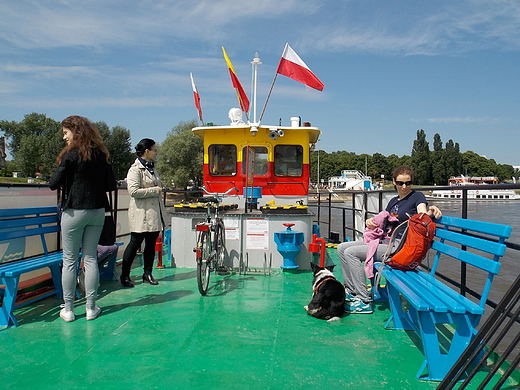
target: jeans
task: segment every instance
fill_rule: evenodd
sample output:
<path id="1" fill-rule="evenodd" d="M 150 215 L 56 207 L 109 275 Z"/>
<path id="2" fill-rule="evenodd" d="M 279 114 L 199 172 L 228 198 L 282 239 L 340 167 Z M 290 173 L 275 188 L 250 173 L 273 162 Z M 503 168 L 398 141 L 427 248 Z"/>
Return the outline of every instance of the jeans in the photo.
<path id="1" fill-rule="evenodd" d="M 160 232 L 142 232 L 141 233 L 131 232 L 131 238 L 124 252 L 122 265 L 121 278 L 129 277 L 132 264 L 138 249 L 140 248 L 144 239 L 145 243 L 143 253 L 144 273 L 148 275 L 152 275 L 153 266 L 155 255 L 155 244 Z"/>
<path id="2" fill-rule="evenodd" d="M 367 288 L 365 272 L 363 263 L 366 259 L 366 255 L 369 247 L 361 241 L 353 241 L 339 244 L 337 249 L 341 264 L 344 281 L 346 288 L 346 292 L 350 294 L 355 295 L 360 298 L 363 302 L 368 303 L 371 301 Z M 374 257 L 374 261 L 380 261 L 388 246 L 385 244 L 379 244 L 377 251 Z"/>
<path id="3" fill-rule="evenodd" d="M 73 310 L 77 279 L 77 272 L 80 250 L 82 253 L 82 258 L 85 268 L 85 277 L 86 307 L 89 309 L 94 309 L 97 297 L 97 291 L 99 283 L 99 273 L 97 261 L 97 247 L 103 226 L 105 211 L 103 207 L 99 209 L 65 209 L 62 214 L 61 221 L 61 228 L 63 255 L 62 284 L 65 310 Z"/>

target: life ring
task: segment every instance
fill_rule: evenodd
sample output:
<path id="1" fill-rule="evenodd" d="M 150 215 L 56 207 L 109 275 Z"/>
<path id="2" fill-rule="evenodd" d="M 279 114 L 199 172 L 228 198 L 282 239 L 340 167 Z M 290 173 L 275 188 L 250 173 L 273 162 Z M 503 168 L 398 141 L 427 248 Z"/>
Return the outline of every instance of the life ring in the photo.
<path id="1" fill-rule="evenodd" d="M 479 191 L 477 189 L 475 193 L 478 195 L 479 193 Z"/>
<path id="2" fill-rule="evenodd" d="M 451 190 L 451 193 L 454 193 L 454 190 Z"/>

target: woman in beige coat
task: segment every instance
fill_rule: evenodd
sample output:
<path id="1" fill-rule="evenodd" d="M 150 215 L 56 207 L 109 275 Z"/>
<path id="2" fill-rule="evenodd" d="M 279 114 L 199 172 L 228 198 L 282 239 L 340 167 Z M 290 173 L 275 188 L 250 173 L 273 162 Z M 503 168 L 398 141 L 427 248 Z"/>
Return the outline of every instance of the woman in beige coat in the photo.
<path id="1" fill-rule="evenodd" d="M 165 225 L 166 212 L 162 200 L 162 186 L 154 166 L 157 155 L 156 141 L 146 138 L 140 141 L 135 148 L 138 157 L 130 168 L 127 175 L 127 188 L 131 197 L 128 212 L 129 227 L 131 234 L 130 241 L 126 248 L 123 256 L 122 271 L 120 279 L 123 286 L 128 287 L 135 287 L 130 277 L 131 266 L 138 250 L 145 241 L 143 253 L 144 272 L 142 278 L 144 282 L 153 285 L 159 284 L 152 276 L 153 265 L 155 253 L 155 243 L 161 230 Z"/>

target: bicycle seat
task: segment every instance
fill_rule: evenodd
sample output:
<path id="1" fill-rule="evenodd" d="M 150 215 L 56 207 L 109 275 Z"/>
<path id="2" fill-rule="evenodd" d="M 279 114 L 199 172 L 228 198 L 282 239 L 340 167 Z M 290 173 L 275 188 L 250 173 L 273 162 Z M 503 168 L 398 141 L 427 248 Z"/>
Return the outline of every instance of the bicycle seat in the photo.
<path id="1" fill-rule="evenodd" d="M 212 196 L 205 196 L 207 197 L 202 197 L 198 198 L 198 202 L 205 203 L 219 203 L 219 201 L 216 197 Z"/>

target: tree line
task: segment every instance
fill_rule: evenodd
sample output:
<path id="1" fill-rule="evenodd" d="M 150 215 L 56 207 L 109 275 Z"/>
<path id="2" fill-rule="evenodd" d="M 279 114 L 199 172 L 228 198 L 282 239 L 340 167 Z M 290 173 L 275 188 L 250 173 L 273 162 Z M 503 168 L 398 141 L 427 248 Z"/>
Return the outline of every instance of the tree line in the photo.
<path id="1" fill-rule="evenodd" d="M 372 155 L 341 151 L 328 153 L 321 150 L 314 150 L 311 154 L 311 182 L 326 181 L 333 176 L 339 176 L 344 169 L 359 170 L 371 176 L 376 181 L 382 179 L 391 180 L 393 169 L 400 165 L 409 165 L 415 170 L 415 184 L 426 185 L 446 185 L 449 178 L 463 174 L 469 176 L 496 176 L 501 181 L 511 180 L 514 175 L 517 179 L 519 173 L 510 165 L 497 163 L 492 159 L 488 159 L 471 151 L 461 153 L 459 144 L 450 139 L 444 145 L 439 134 L 433 136 L 433 150 L 431 150 L 423 129 L 417 131 L 417 138 L 413 142 L 410 155 L 398 156 L 394 154 L 386 156 L 376 152 Z M 48 178 L 56 169 L 56 157 L 64 146 L 61 123 L 49 118 L 44 114 L 32 113 L 25 116 L 21 122 L 0 120 L 0 129 L 7 140 L 6 145 L 12 158 L 6 165 L 6 169 L 0 169 L 0 175 L 9 176 L 16 171 L 20 171 L 25 176 Z M 157 168 L 164 184 L 170 188 L 185 189 L 188 185 L 202 185 L 203 171 L 203 141 L 192 133 L 191 129 L 197 126 L 197 120 L 182 121 L 166 134 L 166 139 L 157 146 L 159 150 Z M 120 126 L 110 127 L 104 122 L 95 122 L 110 154 L 115 174 L 118 180 L 124 179 L 131 164 L 135 158 L 130 139 L 130 130 Z"/>
<path id="2" fill-rule="evenodd" d="M 373 180 L 391 180 L 393 169 L 400 165 L 407 165 L 413 168 L 415 176 L 415 184 L 424 185 L 447 185 L 449 177 L 462 175 L 471 176 L 496 176 L 500 182 L 509 181 L 513 177 L 518 178 L 519 172 L 512 165 L 504 164 L 498 164 L 492 159 L 488 159 L 471 151 L 461 152 L 459 144 L 450 139 L 444 145 L 439 134 L 435 134 L 433 138 L 433 150 L 431 150 L 424 130 L 420 129 L 417 133 L 417 138 L 413 142 L 410 155 L 404 155 L 400 157 L 394 154 L 387 156 L 377 153 L 372 155 L 364 154 L 358 155 L 352 152 L 340 151 L 329 153 L 316 149 L 311 156 L 311 182 L 322 181 L 326 184 L 329 177 L 341 175 L 341 170 L 359 170 L 372 177 Z"/>

